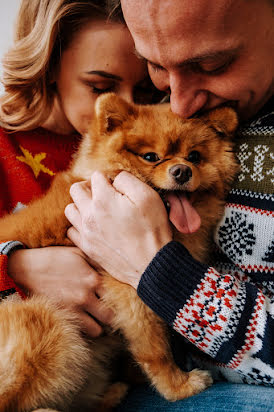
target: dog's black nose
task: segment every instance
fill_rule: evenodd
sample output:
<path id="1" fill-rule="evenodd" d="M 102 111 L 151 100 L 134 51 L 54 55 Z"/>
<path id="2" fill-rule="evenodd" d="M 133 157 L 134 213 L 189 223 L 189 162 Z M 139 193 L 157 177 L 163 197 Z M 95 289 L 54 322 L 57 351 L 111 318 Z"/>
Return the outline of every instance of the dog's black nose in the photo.
<path id="1" fill-rule="evenodd" d="M 179 164 L 172 166 L 169 171 L 169 172 L 178 184 L 183 184 L 189 181 L 192 176 L 192 171 L 190 167 L 185 165 Z"/>

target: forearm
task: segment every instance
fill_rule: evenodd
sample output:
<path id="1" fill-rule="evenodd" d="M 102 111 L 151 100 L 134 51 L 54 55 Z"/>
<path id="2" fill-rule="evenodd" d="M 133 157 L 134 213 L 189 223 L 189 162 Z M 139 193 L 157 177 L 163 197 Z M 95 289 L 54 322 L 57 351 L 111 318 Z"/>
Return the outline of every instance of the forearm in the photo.
<path id="1" fill-rule="evenodd" d="M 195 290 L 207 271 L 207 266 L 200 263 L 193 259 L 184 246 L 177 242 L 172 241 L 160 250 L 151 262 L 143 274 L 139 283 L 137 291 L 142 300 L 155 312 L 167 322 L 172 327 L 177 313 L 184 305 Z"/>
<path id="2" fill-rule="evenodd" d="M 273 324 L 270 320 L 270 309 L 271 303 L 269 297 L 264 295 L 262 291 L 250 282 L 243 282 L 232 274 L 220 274 L 213 268 L 207 267 L 195 261 L 180 243 L 171 242 L 167 245 L 157 254 L 144 273 L 138 287 L 138 293 L 145 303 L 178 332 L 186 338 L 198 348 L 209 355 L 217 361 L 233 369 L 245 369 L 247 363 L 255 368 L 258 360 L 251 355 L 259 352 L 263 340 L 264 350 L 264 360 L 271 365 L 273 361 L 271 348 L 273 344 Z M 270 367 L 272 378 L 274 382 L 274 370 Z"/>

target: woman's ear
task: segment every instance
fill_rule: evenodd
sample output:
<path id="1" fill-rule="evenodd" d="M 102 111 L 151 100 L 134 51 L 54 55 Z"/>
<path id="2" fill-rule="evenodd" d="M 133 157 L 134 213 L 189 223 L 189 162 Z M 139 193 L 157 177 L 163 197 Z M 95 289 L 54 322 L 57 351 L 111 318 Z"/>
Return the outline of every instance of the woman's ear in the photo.
<path id="1" fill-rule="evenodd" d="M 118 96 L 113 93 L 107 93 L 97 98 L 95 105 L 95 116 L 99 125 L 100 133 L 110 133 L 118 128 L 131 116 L 135 114 L 136 110 L 133 104 L 127 102 Z"/>
<path id="2" fill-rule="evenodd" d="M 212 110 L 201 116 L 202 121 L 203 120 L 212 127 L 216 130 L 216 132 L 225 136 L 229 136 L 233 134 L 236 130 L 238 126 L 238 117 L 234 109 L 227 107 L 223 106 Z"/>

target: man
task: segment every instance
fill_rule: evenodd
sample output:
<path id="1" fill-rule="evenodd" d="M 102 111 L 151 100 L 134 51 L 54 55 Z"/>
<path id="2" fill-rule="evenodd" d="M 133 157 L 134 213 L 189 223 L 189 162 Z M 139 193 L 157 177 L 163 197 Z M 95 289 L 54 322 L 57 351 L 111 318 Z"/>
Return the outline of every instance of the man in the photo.
<path id="1" fill-rule="evenodd" d="M 158 88 L 170 92 L 171 109 L 183 117 L 188 117 L 201 110 L 208 109 L 227 102 L 235 102 L 240 115 L 244 118 L 248 118 L 254 115 L 273 94 L 273 74 L 274 70 L 273 51 L 273 22 L 272 5 L 267 1 L 248 1 L 244 0 L 230 1 L 196 0 L 195 2 L 184 0 L 147 1 L 139 0 L 122 0 L 123 11 L 126 21 L 134 39 L 137 53 L 147 61 L 151 78 Z"/>
<path id="2" fill-rule="evenodd" d="M 125 172 L 118 175 L 112 185 L 99 173 L 92 176 L 93 197 L 81 184 L 72 187 L 72 197 L 80 212 L 68 215 L 74 227 L 67 232 L 71 238 L 85 253 L 98 262 L 116 278 L 135 287 L 140 297 L 179 334 L 173 332 L 173 350 L 177 363 L 182 363 L 183 346 L 178 336 L 182 335 L 193 343 L 196 350 L 190 349 L 192 362 L 218 371 L 218 377 L 231 381 L 265 385 L 260 387 L 244 385 L 216 384 L 204 393 L 181 403 L 182 410 L 251 410 L 273 410 L 274 394 L 274 304 L 273 300 L 274 284 L 274 226 L 273 219 L 274 165 L 274 116 L 273 111 L 274 35 L 273 0 L 121 0 L 125 20 L 134 38 L 137 54 L 147 62 L 150 75 L 157 88 L 170 93 L 171 110 L 183 117 L 189 117 L 223 104 L 232 104 L 238 112 L 242 127 L 238 134 L 236 149 L 241 166 L 241 171 L 229 195 L 225 215 L 216 234 L 216 242 L 219 248 L 219 257 L 213 269 L 197 263 L 182 246 L 173 241 L 160 199 L 155 192 Z M 126 411 L 147 408 L 161 408 L 173 410 L 173 406 L 152 395 L 146 396 L 142 392 L 132 396 L 124 407 Z M 174 196 L 170 199 L 171 209 L 181 207 Z M 203 319 L 203 324 L 195 320 L 194 312 Z M 104 213 L 98 212 L 98 203 L 104 205 Z M 79 206 L 85 203 L 87 208 Z"/>

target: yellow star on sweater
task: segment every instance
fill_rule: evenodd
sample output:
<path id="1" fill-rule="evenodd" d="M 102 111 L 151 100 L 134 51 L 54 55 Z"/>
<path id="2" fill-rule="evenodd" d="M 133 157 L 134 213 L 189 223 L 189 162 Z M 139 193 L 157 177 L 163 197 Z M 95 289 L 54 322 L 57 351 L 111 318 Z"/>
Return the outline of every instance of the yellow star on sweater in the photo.
<path id="1" fill-rule="evenodd" d="M 40 172 L 44 172 L 52 176 L 56 173 L 53 172 L 42 164 L 41 161 L 46 158 L 47 154 L 42 152 L 37 154 L 33 156 L 29 151 L 21 146 L 20 147 L 21 151 L 23 152 L 24 156 L 17 156 L 16 159 L 30 166 L 36 178 L 38 177 Z"/>

